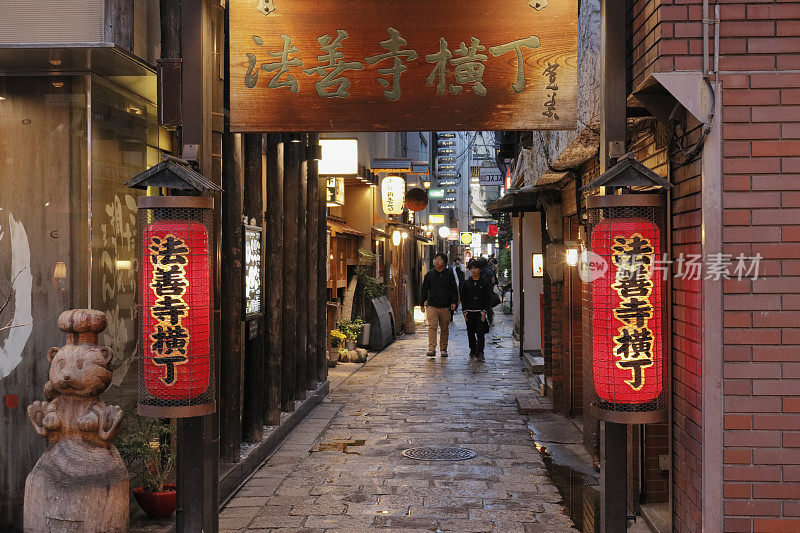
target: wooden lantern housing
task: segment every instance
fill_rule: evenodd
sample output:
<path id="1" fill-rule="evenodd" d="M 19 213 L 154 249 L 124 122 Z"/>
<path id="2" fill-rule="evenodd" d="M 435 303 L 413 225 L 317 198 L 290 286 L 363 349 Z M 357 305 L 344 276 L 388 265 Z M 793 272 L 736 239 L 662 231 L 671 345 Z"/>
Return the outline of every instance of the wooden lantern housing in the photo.
<path id="1" fill-rule="evenodd" d="M 670 359 L 667 349 L 667 282 L 665 272 L 656 267 L 666 250 L 666 190 L 672 185 L 630 157 L 623 157 L 619 163 L 585 187 L 585 191 L 606 187 L 607 191 L 624 193 L 589 196 L 587 200 L 587 235 L 591 270 L 587 272 L 590 318 L 588 341 L 591 357 L 592 407 L 598 419 L 610 422 L 636 424 L 663 421 L 669 397 L 668 380 Z"/>
<path id="2" fill-rule="evenodd" d="M 139 395 L 137 409 L 139 415 L 166 418 L 192 417 L 213 413 L 216 409 L 213 303 L 213 198 L 198 196 L 146 196 L 138 198 L 138 317 Z M 170 158 L 131 179 L 126 185 L 133 188 L 160 187 L 189 191 L 222 190 L 180 160 Z"/>

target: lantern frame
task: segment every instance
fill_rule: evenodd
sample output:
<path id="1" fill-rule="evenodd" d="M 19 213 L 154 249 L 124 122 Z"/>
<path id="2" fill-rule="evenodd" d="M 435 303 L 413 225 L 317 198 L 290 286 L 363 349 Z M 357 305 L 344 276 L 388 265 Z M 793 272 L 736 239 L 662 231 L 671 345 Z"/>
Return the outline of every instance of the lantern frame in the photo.
<path id="1" fill-rule="evenodd" d="M 137 320 L 138 337 L 139 395 L 136 411 L 142 416 L 166 418 L 181 418 L 205 415 L 216 412 L 216 362 L 214 336 L 213 247 L 213 231 L 214 201 L 212 197 L 189 196 L 144 196 L 137 199 L 139 273 L 138 278 L 138 296 L 139 310 Z M 149 252 L 145 247 L 145 240 L 156 232 L 173 231 L 191 242 L 182 278 L 189 283 L 180 298 L 189 307 L 185 324 L 189 337 L 185 363 L 171 365 L 174 373 L 190 371 L 188 379 L 179 374 L 172 383 L 180 386 L 175 389 L 163 389 L 172 386 L 162 380 L 163 388 L 157 383 L 160 376 L 150 362 L 153 358 L 148 340 L 154 329 L 150 313 L 152 296 L 144 291 L 151 286 L 154 270 L 146 261 Z"/>

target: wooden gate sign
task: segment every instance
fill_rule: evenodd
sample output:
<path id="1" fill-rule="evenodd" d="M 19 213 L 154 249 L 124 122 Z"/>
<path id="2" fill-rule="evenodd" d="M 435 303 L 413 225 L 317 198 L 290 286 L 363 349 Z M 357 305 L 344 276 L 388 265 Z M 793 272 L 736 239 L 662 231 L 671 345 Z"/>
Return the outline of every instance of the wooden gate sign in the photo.
<path id="1" fill-rule="evenodd" d="M 447 130 L 560 130 L 576 128 L 577 56 L 577 2 L 573 0 L 487 0 L 476 2 L 465 0 L 230 0 L 230 67 L 231 129 L 235 131 L 424 131 Z"/>

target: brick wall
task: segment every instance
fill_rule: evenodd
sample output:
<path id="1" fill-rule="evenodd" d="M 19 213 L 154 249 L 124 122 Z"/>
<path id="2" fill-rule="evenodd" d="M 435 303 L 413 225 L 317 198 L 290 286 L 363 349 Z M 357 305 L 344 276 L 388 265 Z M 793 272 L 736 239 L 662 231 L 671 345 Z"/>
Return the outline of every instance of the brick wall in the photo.
<path id="1" fill-rule="evenodd" d="M 564 371 L 564 354 L 562 338 L 562 328 L 563 314 L 562 310 L 563 292 L 563 283 L 552 283 L 550 286 L 551 310 L 551 349 L 552 371 L 552 389 L 553 408 L 555 412 L 563 413 L 565 408 Z"/>
<path id="2" fill-rule="evenodd" d="M 673 279 L 672 292 L 672 418 L 673 455 L 672 459 L 673 491 L 673 527 L 675 531 L 700 531 L 702 520 L 701 362 L 702 342 L 700 281 Z M 652 73 L 680 70 L 700 70 L 702 65 L 702 2 L 698 0 L 629 0 L 628 33 L 629 66 L 628 79 L 631 92 Z M 674 186 L 670 206 L 672 247 L 669 251 L 673 260 L 683 254 L 700 254 L 701 231 L 700 160 L 684 166 L 670 165 L 663 146 L 657 146 L 656 139 L 644 134 L 630 141 L 638 159 L 661 175 L 669 177 Z M 658 470 L 658 455 L 664 452 L 668 429 L 664 424 L 647 427 L 645 479 L 647 493 L 652 491 L 657 501 L 665 495 L 665 478 Z M 687 145 L 699 136 L 698 124 L 688 124 Z"/>
<path id="3" fill-rule="evenodd" d="M 669 474 L 659 471 L 659 456 L 669 454 L 669 432 L 666 422 L 657 424 L 649 424 L 642 428 L 644 435 L 644 471 L 642 475 L 644 482 L 644 499 L 646 503 L 665 502 L 669 500 Z M 668 159 L 666 145 L 668 138 L 668 133 L 665 128 L 651 119 L 635 119 L 630 121 L 629 129 L 628 148 L 635 153 L 636 159 L 661 176 L 669 179 L 671 167 Z M 685 333 L 680 325 L 673 328 L 673 335 L 682 340 Z M 635 445 L 638 453 L 641 436 L 637 430 L 631 434 L 635 439 Z M 632 492 L 638 491 L 638 477 L 631 475 L 630 482 L 637 482 L 637 485 L 632 485 Z M 675 405 L 679 415 L 682 415 L 686 405 L 679 402 Z M 673 215 L 673 223 L 683 215 L 679 208 Z M 673 348 L 673 364 L 683 361 L 680 355 L 676 356 Z M 684 383 L 680 381 L 672 385 L 674 389 L 683 389 Z M 680 230 L 673 230 L 673 242 L 676 238 L 675 231 L 685 232 L 685 228 L 679 222 Z M 685 466 L 676 462 L 676 466 L 683 473 Z M 673 369 L 673 374 L 683 377 L 679 368 L 677 372 Z M 696 455 L 693 462 L 698 462 L 700 456 Z M 699 240 L 699 234 L 694 236 L 695 241 Z M 683 290 L 679 284 L 676 290 Z M 679 416 L 683 422 L 686 416 Z M 673 206 L 677 203 L 673 197 Z M 639 494 L 635 494 L 638 503 Z M 683 200 L 683 195 L 677 197 Z M 673 345 L 682 343 L 676 343 L 673 339 Z M 699 447 L 696 452 L 700 452 Z"/>
<path id="4" fill-rule="evenodd" d="M 726 280 L 723 300 L 724 382 L 724 512 L 726 532 L 777 532 L 800 531 L 800 346 L 800 72 L 800 1 L 723 5 L 720 42 L 723 91 L 723 253 L 763 256 L 759 280 Z"/>

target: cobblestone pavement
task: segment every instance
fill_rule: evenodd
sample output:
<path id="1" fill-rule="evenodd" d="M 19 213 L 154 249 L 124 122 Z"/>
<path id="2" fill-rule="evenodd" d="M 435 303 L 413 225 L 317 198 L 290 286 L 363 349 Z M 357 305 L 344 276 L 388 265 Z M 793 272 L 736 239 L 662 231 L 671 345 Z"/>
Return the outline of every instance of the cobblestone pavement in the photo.
<path id="1" fill-rule="evenodd" d="M 353 532 L 375 529 L 395 531 L 525 532 L 574 531 L 532 439 L 524 416 L 517 414 L 513 393 L 531 387 L 511 338 L 511 318 L 498 314 L 496 324 L 487 337 L 486 362 L 469 361 L 465 326 L 460 315 L 451 330 L 449 359 L 426 359 L 426 333 L 422 329 L 397 341 L 336 387 L 324 404 L 317 408 L 229 503 L 220 515 L 221 531 L 262 531 Z M 400 455 L 404 449 L 421 446 L 467 447 L 478 455 L 473 459 L 457 462 L 414 461 Z"/>

